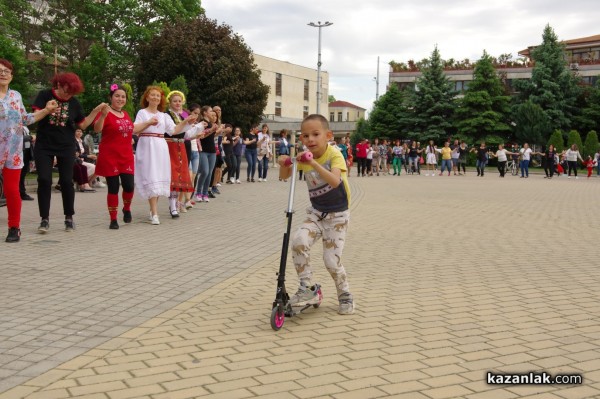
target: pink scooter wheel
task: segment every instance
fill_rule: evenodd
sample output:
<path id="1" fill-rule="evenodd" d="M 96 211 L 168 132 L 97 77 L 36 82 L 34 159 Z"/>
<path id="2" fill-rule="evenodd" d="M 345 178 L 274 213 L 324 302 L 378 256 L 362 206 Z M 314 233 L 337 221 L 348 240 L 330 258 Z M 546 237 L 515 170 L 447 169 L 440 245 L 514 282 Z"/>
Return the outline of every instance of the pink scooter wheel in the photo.
<path id="1" fill-rule="evenodd" d="M 270 322 L 271 322 L 271 326 L 273 330 L 277 331 L 281 329 L 285 321 L 285 314 L 283 311 L 279 311 L 279 307 L 277 306 L 272 309 L 272 310 Z"/>

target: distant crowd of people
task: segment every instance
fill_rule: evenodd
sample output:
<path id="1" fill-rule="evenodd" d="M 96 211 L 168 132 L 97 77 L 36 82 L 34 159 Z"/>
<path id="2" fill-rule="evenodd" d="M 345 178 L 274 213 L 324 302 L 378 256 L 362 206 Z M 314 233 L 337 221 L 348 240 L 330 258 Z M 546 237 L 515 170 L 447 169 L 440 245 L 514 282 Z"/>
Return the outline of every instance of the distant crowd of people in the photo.
<path id="1" fill-rule="evenodd" d="M 468 147 L 464 141 L 445 141 L 442 147 L 438 147 L 432 139 L 425 147 L 418 141 L 404 142 L 398 139 L 392 143 L 385 139 L 374 139 L 372 143 L 367 139 L 363 139 L 353 147 L 348 136 L 338 139 L 336 144 L 346 160 L 350 177 L 352 167 L 356 166 L 356 177 L 363 177 L 383 174 L 399 176 L 403 173 L 429 176 L 444 175 L 466 175 L 467 171 L 468 155 L 474 152 L 477 176 L 483 177 L 487 166 L 492 158 L 497 158 L 497 169 L 500 177 L 505 177 L 509 162 L 515 165 L 514 170 L 522 178 L 529 178 L 529 168 L 534 156 L 539 156 L 545 173 L 544 177 L 549 179 L 564 174 L 578 178 L 578 160 L 587 170 L 587 178 L 591 177 L 594 171 L 600 177 L 600 152 L 596 152 L 594 156 L 583 158 L 576 144 L 565 150 L 558 153 L 552 144 L 537 151 L 533 151 L 526 142 L 520 147 L 513 143 L 508 151 L 501 143 L 494 152 L 484 141 L 478 146 Z"/>

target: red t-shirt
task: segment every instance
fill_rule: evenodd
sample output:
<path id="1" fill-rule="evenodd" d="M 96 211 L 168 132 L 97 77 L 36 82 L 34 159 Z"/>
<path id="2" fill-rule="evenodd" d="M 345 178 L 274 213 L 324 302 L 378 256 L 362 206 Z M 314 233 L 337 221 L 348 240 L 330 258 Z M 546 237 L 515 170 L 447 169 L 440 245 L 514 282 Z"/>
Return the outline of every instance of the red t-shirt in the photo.
<path id="1" fill-rule="evenodd" d="M 369 145 L 368 143 L 358 143 L 356 146 L 356 150 L 357 150 L 356 154 L 357 158 L 366 158 L 367 156 L 368 149 Z"/>

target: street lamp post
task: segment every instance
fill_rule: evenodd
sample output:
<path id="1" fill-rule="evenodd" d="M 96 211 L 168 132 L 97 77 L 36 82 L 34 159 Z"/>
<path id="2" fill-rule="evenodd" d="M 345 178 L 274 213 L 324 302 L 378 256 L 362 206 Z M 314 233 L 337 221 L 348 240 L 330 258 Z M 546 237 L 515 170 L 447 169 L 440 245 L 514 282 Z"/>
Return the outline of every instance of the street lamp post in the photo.
<path id="1" fill-rule="evenodd" d="M 321 64 L 322 66 L 321 59 L 321 27 L 327 27 L 333 25 L 333 23 L 328 21 L 322 23 L 319 21 L 315 24 L 314 22 L 310 22 L 308 25 L 312 27 L 318 27 L 318 60 L 317 67 L 318 65 L 317 76 L 317 101 L 316 114 L 320 114 L 321 90 Z"/>

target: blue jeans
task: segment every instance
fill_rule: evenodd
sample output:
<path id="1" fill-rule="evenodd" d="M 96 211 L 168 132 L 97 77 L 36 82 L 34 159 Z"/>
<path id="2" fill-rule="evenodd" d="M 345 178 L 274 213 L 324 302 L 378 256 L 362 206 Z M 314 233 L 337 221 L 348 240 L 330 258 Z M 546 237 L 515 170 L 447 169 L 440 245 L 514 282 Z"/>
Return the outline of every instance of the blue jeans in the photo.
<path id="1" fill-rule="evenodd" d="M 487 161 L 485 160 L 477 160 L 476 163 L 476 167 L 479 175 L 483 176 L 484 175 L 484 171 L 486 164 Z"/>
<path id="2" fill-rule="evenodd" d="M 245 156 L 248 164 L 247 169 L 247 178 L 254 178 L 255 170 L 256 170 L 257 158 L 257 150 L 255 149 L 250 149 L 246 148 L 245 152 Z"/>
<path id="3" fill-rule="evenodd" d="M 199 152 L 197 151 L 193 151 L 192 150 L 191 155 L 189 162 L 189 170 L 195 173 L 198 170 L 199 166 Z"/>
<path id="4" fill-rule="evenodd" d="M 208 190 L 212 174 L 216 160 L 216 154 L 214 153 L 200 152 L 199 156 L 198 179 L 196 193 L 203 195 L 208 195 Z"/>
<path id="5" fill-rule="evenodd" d="M 269 159 L 265 156 L 260 160 L 258 162 L 258 174 L 259 178 L 261 178 L 266 179 L 267 175 Z"/>
<path id="6" fill-rule="evenodd" d="M 441 168 L 441 173 L 443 173 L 446 167 L 448 172 L 449 174 L 452 168 L 452 159 L 448 159 L 446 160 L 442 159 Z"/>
<path id="7" fill-rule="evenodd" d="M 520 163 L 521 173 L 521 177 L 527 176 L 528 178 L 528 172 L 529 160 L 521 160 Z"/>

